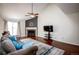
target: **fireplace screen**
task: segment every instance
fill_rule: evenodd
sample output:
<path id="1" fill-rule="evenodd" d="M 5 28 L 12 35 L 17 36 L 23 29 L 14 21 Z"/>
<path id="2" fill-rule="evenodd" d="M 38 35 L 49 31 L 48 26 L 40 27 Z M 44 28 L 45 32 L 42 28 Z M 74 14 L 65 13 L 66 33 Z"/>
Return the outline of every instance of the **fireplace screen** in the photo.
<path id="1" fill-rule="evenodd" d="M 35 30 L 27 30 L 27 36 L 30 37 L 35 37 Z"/>

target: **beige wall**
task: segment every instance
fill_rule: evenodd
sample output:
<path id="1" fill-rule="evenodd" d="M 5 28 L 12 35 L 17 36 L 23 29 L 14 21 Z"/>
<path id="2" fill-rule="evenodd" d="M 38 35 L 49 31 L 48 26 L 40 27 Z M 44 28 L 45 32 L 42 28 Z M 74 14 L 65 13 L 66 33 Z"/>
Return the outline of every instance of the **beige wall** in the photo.
<path id="1" fill-rule="evenodd" d="M 4 30 L 4 22 L 2 18 L 0 18 L 0 39 L 1 37 L 1 36 Z"/>
<path id="2" fill-rule="evenodd" d="M 54 27 L 54 32 L 50 34 L 52 34 L 52 39 L 63 42 L 76 45 L 79 45 L 79 35 L 78 37 L 79 33 L 79 16 L 78 18 L 75 16 L 79 15 L 79 13 L 77 14 L 78 13 L 70 14 L 66 14 L 57 6 L 51 4 L 51 5 L 48 6 L 45 10 L 41 12 L 38 18 L 38 36 L 43 37 L 45 37 L 46 32 L 44 32 L 43 27 L 45 25 L 53 25 Z M 75 19 L 76 17 L 76 21 Z"/>

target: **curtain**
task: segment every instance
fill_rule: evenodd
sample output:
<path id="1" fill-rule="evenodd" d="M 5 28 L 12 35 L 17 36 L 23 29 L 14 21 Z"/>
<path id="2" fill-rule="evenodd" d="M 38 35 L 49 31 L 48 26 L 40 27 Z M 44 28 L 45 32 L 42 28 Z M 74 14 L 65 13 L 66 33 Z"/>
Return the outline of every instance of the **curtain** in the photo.
<path id="1" fill-rule="evenodd" d="M 6 20 L 4 20 L 4 31 L 8 31 L 8 25 Z"/>
<path id="2" fill-rule="evenodd" d="M 21 31 L 20 20 L 18 23 L 18 30 L 17 28 L 18 36 L 19 34 L 21 38 Z"/>

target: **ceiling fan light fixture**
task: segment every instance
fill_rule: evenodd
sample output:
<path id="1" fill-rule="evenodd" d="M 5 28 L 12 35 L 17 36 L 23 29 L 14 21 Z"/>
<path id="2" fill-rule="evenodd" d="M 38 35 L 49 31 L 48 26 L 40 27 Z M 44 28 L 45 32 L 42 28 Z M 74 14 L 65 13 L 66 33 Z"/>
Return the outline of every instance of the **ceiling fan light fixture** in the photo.
<path id="1" fill-rule="evenodd" d="M 30 15 L 31 18 L 32 16 L 32 18 L 36 16 L 34 15 Z"/>
<path id="2" fill-rule="evenodd" d="M 24 16 L 29 16 L 33 18 L 34 17 L 38 16 L 40 14 L 33 12 L 34 7 L 33 9 L 33 4 L 32 2 L 31 9 L 33 11 L 26 13 L 28 14 Z"/>

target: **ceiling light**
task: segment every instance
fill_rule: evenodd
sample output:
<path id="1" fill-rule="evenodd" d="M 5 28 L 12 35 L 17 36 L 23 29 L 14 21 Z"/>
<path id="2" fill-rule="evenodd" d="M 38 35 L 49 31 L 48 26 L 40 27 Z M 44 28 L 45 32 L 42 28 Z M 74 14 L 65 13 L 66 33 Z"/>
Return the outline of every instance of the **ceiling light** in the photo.
<path id="1" fill-rule="evenodd" d="M 32 18 L 36 16 L 34 15 L 30 15 L 31 18 L 32 16 Z"/>

